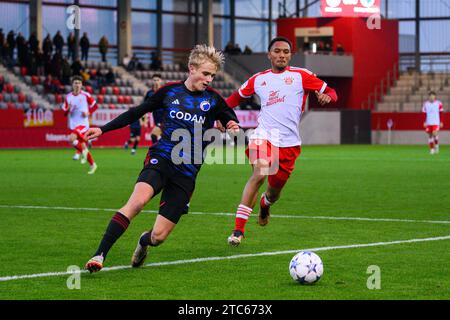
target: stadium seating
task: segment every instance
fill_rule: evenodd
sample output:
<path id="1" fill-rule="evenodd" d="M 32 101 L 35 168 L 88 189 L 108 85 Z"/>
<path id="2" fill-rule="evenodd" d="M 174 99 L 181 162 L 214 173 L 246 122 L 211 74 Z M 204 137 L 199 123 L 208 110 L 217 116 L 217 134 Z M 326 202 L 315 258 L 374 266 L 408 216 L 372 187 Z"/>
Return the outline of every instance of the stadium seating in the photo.
<path id="1" fill-rule="evenodd" d="M 32 97 L 22 92 L 19 86 L 12 84 L 7 76 L 5 77 L 1 74 L 0 79 L 4 82 L 3 89 L 0 93 L 0 109 L 25 109 L 29 108 L 32 101 Z"/>
<path id="2" fill-rule="evenodd" d="M 450 74 L 446 73 L 425 73 L 421 74 L 412 72 L 401 75 L 395 84 L 376 106 L 376 110 L 382 112 L 421 112 L 423 103 L 428 99 L 428 95 L 431 90 L 436 92 L 438 100 L 442 101 L 444 105 L 448 105 L 450 102 L 450 88 L 448 88 L 450 78 Z"/>

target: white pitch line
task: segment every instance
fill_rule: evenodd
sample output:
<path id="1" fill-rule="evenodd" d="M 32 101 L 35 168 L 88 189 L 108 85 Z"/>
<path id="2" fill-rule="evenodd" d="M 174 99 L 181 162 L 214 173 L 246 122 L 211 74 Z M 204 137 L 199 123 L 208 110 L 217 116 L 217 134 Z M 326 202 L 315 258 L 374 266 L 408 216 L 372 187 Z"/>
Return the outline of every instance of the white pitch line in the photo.
<path id="1" fill-rule="evenodd" d="M 299 219 L 308 219 L 331 220 L 358 221 L 388 222 L 396 222 L 419 223 L 442 224 L 450 224 L 450 221 L 440 220 L 419 220 L 409 219 L 387 218 L 377 218 L 355 217 L 347 217 L 325 216 L 313 216 L 291 215 L 271 215 L 271 217 L 276 218 Z M 17 205 L 0 205 L 0 208 L 30 209 L 42 209 L 55 210 L 78 211 L 97 211 L 116 212 L 118 209 L 102 208 L 85 208 L 65 207 L 57 206 L 53 207 L 49 206 L 39 206 Z M 191 212 L 188 214 L 197 215 L 204 215 L 227 216 L 235 216 L 235 213 L 215 212 Z M 159 213 L 155 210 L 144 210 L 141 212 L 150 213 Z"/>
<path id="2" fill-rule="evenodd" d="M 264 252 L 252 254 L 244 254 L 228 256 L 223 256 L 199 258 L 192 259 L 171 261 L 150 263 L 143 266 L 144 267 L 153 267 L 169 265 L 177 265 L 211 261 L 217 261 L 235 259 L 256 257 L 281 255 L 286 254 L 293 254 L 302 251 L 315 251 L 313 252 L 344 249 L 349 249 L 371 247 L 387 246 L 389 245 L 413 243 L 446 240 L 450 240 L 450 235 L 446 236 L 427 238 L 405 240 L 401 240 L 386 242 L 382 242 L 363 244 L 321 247 L 317 248 L 302 249 L 268 252 Z M 0 282 L 3 282 L 16 280 L 36 278 L 73 275 L 75 272 L 50 272 L 46 273 L 24 275 L 8 276 L 0 277 Z M 129 266 L 121 266 L 107 267 L 102 269 L 101 272 L 105 272 L 117 270 L 129 269 L 132 267 L 128 265 Z M 86 273 L 89 271 L 83 270 L 78 273 Z"/>

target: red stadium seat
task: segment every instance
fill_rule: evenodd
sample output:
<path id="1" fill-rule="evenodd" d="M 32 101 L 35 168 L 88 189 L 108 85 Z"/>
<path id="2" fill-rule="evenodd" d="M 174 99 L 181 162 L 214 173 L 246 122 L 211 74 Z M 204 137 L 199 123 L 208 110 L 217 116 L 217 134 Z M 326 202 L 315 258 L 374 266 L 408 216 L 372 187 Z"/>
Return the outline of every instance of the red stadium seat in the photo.
<path id="1" fill-rule="evenodd" d="M 116 109 L 116 106 L 113 104 L 109 104 L 109 109 Z"/>
<path id="2" fill-rule="evenodd" d="M 63 102 L 63 99 L 61 95 L 59 94 L 55 94 L 55 103 L 59 104 Z"/>
<path id="3" fill-rule="evenodd" d="M 23 76 L 27 75 L 28 71 L 26 67 L 21 67 L 20 72 L 22 76 Z"/>
<path id="4" fill-rule="evenodd" d="M 5 91 L 8 93 L 13 93 L 14 91 L 14 86 L 12 84 L 8 83 L 9 84 L 5 85 Z"/>
<path id="5" fill-rule="evenodd" d="M 91 86 L 86 86 L 85 88 L 88 93 L 93 94 L 93 90 Z"/>
<path id="6" fill-rule="evenodd" d="M 120 91 L 119 87 L 115 86 L 117 87 L 113 87 L 113 94 L 116 95 L 120 95 Z"/>
<path id="7" fill-rule="evenodd" d="M 35 76 L 32 76 L 31 79 L 33 85 L 38 85 L 40 82 L 39 77 Z"/>
<path id="8" fill-rule="evenodd" d="M 124 97 L 120 95 L 119 95 L 117 99 L 117 102 L 120 104 L 124 104 L 125 102 L 124 101 Z"/>
<path id="9" fill-rule="evenodd" d="M 97 99 L 97 103 L 102 104 L 104 101 L 104 96 L 102 95 L 98 95 L 96 101 Z"/>
<path id="10" fill-rule="evenodd" d="M 106 87 L 102 87 L 100 90 L 100 94 L 103 95 L 107 94 L 106 93 Z"/>
<path id="11" fill-rule="evenodd" d="M 33 109 L 37 109 L 38 107 L 37 103 L 35 102 L 31 102 L 30 104 L 30 108 Z"/>
<path id="12" fill-rule="evenodd" d="M 25 94 L 21 93 L 19 93 L 18 96 L 18 102 L 23 103 L 26 101 L 26 97 Z"/>
<path id="13" fill-rule="evenodd" d="M 16 107 L 14 103 L 10 102 L 7 104 L 7 108 L 10 109 L 15 109 Z"/>
<path id="14" fill-rule="evenodd" d="M 4 95 L 0 94 L 0 102 L 3 102 L 3 96 Z"/>

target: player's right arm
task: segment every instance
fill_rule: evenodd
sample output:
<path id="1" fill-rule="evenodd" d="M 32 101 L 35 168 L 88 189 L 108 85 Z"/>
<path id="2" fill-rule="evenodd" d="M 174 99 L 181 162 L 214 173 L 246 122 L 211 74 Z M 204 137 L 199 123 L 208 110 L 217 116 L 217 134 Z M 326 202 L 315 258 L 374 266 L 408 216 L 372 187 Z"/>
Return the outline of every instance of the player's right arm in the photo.
<path id="1" fill-rule="evenodd" d="M 87 131 L 85 135 L 85 140 L 90 140 L 100 136 L 106 132 L 122 128 L 138 120 L 147 113 L 153 111 L 162 107 L 162 102 L 165 96 L 165 90 L 160 90 L 150 98 L 138 106 L 131 108 L 103 126 L 99 128 L 92 128 Z"/>
<path id="2" fill-rule="evenodd" d="M 249 79 L 243 84 L 241 86 L 237 91 L 233 92 L 233 94 L 226 99 L 227 104 L 230 108 L 234 108 L 238 106 L 244 101 L 249 98 L 252 97 L 255 92 L 254 86 L 255 84 L 255 80 L 258 74 L 256 74 Z"/>

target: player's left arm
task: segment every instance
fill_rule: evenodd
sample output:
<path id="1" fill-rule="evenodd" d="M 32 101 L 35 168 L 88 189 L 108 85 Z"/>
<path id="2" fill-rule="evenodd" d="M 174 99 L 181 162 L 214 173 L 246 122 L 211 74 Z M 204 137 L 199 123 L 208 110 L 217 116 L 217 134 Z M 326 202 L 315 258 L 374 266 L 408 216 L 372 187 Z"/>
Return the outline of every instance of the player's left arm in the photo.
<path id="1" fill-rule="evenodd" d="M 443 113 L 444 111 L 442 103 L 440 103 L 439 106 L 439 112 L 441 117 L 439 118 L 441 119 L 440 124 L 440 128 L 443 128 L 444 126 L 442 119 L 443 117 Z"/>
<path id="2" fill-rule="evenodd" d="M 303 85 L 305 90 L 310 91 L 314 91 L 320 105 L 324 105 L 330 103 L 334 103 L 338 101 L 338 97 L 336 91 L 332 88 L 327 85 L 327 83 L 320 79 L 314 74 L 308 70 L 306 70 L 302 73 L 303 81 Z"/>

